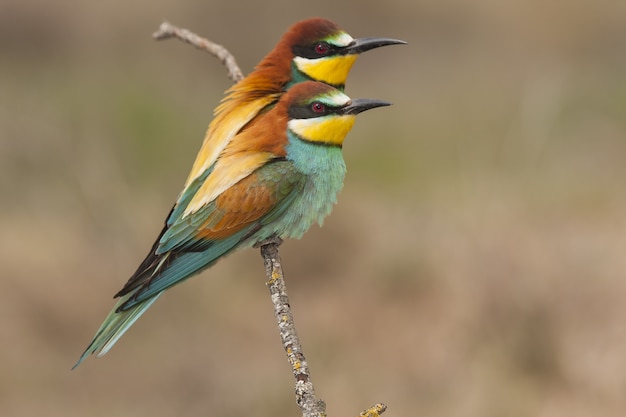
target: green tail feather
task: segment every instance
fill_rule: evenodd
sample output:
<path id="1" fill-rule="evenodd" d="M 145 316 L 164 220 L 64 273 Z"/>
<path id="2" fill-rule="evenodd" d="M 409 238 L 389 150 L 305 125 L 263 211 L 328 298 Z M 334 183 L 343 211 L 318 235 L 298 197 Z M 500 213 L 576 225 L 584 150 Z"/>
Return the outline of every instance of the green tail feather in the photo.
<path id="1" fill-rule="evenodd" d="M 110 313 L 106 318 L 96 333 L 92 341 L 76 363 L 71 369 L 75 369 L 88 356 L 95 353 L 99 357 L 105 355 L 115 344 L 119 339 L 134 323 L 158 298 L 163 293 L 161 292 L 148 299 L 140 303 L 125 311 L 115 312 L 118 308 L 133 296 L 133 292 L 120 298 Z"/>

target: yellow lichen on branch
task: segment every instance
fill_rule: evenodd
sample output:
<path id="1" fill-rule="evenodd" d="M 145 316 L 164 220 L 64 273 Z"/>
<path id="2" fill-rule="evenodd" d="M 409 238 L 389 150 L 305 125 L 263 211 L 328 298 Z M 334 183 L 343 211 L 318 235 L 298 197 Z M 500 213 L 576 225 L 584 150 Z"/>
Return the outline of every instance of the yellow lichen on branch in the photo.
<path id="1" fill-rule="evenodd" d="M 379 403 L 363 411 L 359 414 L 359 417 L 378 417 L 383 413 L 386 411 L 387 407 L 385 404 Z"/>

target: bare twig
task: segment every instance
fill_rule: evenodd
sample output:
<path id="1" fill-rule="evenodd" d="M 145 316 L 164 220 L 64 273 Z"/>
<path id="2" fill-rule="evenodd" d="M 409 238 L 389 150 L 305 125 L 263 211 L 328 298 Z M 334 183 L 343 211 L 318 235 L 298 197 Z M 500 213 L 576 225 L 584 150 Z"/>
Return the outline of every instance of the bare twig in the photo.
<path id="1" fill-rule="evenodd" d="M 186 42 L 217 57 L 227 69 L 228 76 L 234 83 L 243 79 L 243 74 L 235 60 L 234 56 L 223 46 L 212 42 L 195 34 L 187 29 L 179 28 L 165 21 L 160 25 L 159 30 L 152 35 L 155 40 L 162 40 L 174 37 Z"/>
<path id="2" fill-rule="evenodd" d="M 313 385 L 311 381 L 307 362 L 302 349 L 296 330 L 290 306 L 282 269 L 280 256 L 278 248 L 282 241 L 277 238 L 273 238 L 260 243 L 260 250 L 263 258 L 268 279 L 266 284 L 269 288 L 281 339 L 296 381 L 295 390 L 297 403 L 301 410 L 304 417 L 325 417 L 325 402 L 316 398 Z"/>
<path id="3" fill-rule="evenodd" d="M 283 241 L 279 238 L 270 238 L 258 244 L 264 263 L 268 280 L 266 284 L 269 288 L 281 339 L 289 361 L 296 383 L 295 387 L 296 401 L 302 412 L 303 417 L 326 417 L 326 403 L 316 397 L 307 362 L 302 350 L 291 310 L 278 247 Z M 379 417 L 387 408 L 384 404 L 379 403 L 360 413 L 359 417 Z"/>

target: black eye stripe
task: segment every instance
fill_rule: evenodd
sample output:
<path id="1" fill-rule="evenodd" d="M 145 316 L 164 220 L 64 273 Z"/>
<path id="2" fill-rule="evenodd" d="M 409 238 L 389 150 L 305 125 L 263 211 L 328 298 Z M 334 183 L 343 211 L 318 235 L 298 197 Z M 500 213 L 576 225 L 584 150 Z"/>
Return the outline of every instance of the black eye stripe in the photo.
<path id="1" fill-rule="evenodd" d="M 329 106 L 328 104 L 322 103 L 318 101 L 314 101 L 316 102 L 305 104 L 293 105 L 289 108 L 288 113 L 290 119 L 304 119 L 321 117 L 336 112 L 338 108 Z M 317 104 L 321 104 L 323 108 L 316 112 L 313 107 Z"/>
<path id="2" fill-rule="evenodd" d="M 292 50 L 295 56 L 310 59 L 315 59 L 323 57 L 328 56 L 338 55 L 341 50 L 341 48 L 330 44 L 326 42 L 316 42 L 309 45 L 293 45 Z M 319 46 L 324 45 L 327 49 L 326 51 L 322 53 L 318 52 Z"/>

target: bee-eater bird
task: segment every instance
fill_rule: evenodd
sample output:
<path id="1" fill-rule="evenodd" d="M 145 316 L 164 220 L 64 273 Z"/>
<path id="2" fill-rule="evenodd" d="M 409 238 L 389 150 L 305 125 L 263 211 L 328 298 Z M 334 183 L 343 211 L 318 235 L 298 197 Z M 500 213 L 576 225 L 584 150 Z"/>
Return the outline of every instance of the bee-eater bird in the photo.
<path id="1" fill-rule="evenodd" d="M 401 40 L 379 37 L 353 38 L 333 22 L 322 18 L 311 18 L 296 23 L 287 30 L 272 51 L 266 55 L 249 75 L 227 90 L 225 98 L 215 111 L 215 116 L 208 129 L 202 145 L 184 186 L 185 190 L 215 163 L 218 156 L 241 129 L 257 115 L 275 103 L 284 92 L 297 83 L 309 80 L 320 81 L 333 86 L 343 91 L 349 73 L 359 54 L 383 46 L 407 43 Z M 198 192 L 206 191 L 206 187 Z"/>
<path id="2" fill-rule="evenodd" d="M 382 100 L 351 99 L 343 92 L 327 84 L 314 81 L 303 81 L 288 89 L 274 106 L 259 114 L 237 133 L 212 164 L 183 191 L 167 219 L 165 227 L 145 260 L 116 296 L 118 301 L 75 366 L 79 365 L 89 354 L 104 355 L 139 317 L 164 291 L 212 265 L 219 259 L 234 250 L 251 246 L 270 237 L 299 238 L 314 223 L 321 223 L 329 213 L 343 184 L 346 169 L 342 154 L 344 138 L 353 126 L 357 114 L 366 110 L 391 104 Z"/>

